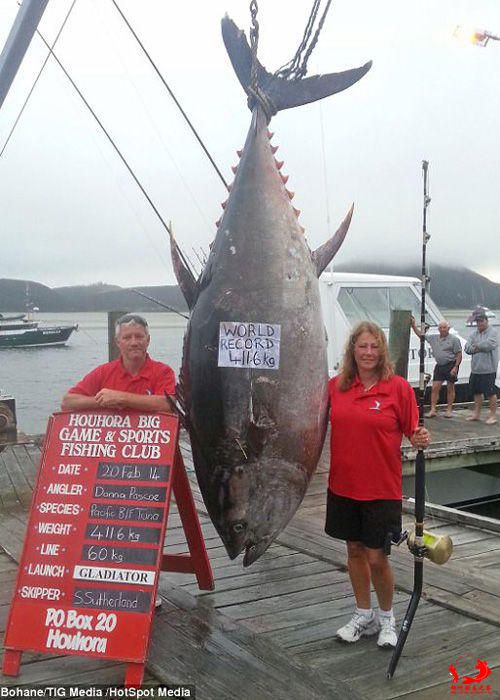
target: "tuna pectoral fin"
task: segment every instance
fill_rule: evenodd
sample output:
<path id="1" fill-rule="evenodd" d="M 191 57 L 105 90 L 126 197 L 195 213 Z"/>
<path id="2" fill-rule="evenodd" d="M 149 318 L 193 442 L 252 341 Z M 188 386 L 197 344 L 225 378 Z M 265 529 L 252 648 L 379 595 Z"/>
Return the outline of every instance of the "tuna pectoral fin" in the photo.
<path id="1" fill-rule="evenodd" d="M 172 233 L 169 231 L 170 239 L 171 256 L 175 274 L 177 281 L 190 310 L 195 306 L 198 294 L 198 289 L 196 280 L 191 270 L 185 261 L 183 256 Z"/>
<path id="2" fill-rule="evenodd" d="M 289 80 L 272 75 L 259 63 L 257 67 L 257 76 L 259 88 L 264 92 L 276 112 L 318 100 L 346 89 L 358 81 L 365 75 L 372 65 L 371 61 L 361 67 L 341 72 L 314 76 L 297 80 Z M 222 32 L 225 45 L 233 67 L 244 90 L 248 95 L 251 81 L 251 51 L 244 33 L 227 15 L 222 20 Z"/>
<path id="3" fill-rule="evenodd" d="M 315 264 L 317 275 L 319 277 L 338 251 L 342 244 L 349 228 L 352 217 L 354 204 L 353 204 L 347 214 L 340 226 L 334 235 L 321 246 L 312 253 L 313 264 Z"/>

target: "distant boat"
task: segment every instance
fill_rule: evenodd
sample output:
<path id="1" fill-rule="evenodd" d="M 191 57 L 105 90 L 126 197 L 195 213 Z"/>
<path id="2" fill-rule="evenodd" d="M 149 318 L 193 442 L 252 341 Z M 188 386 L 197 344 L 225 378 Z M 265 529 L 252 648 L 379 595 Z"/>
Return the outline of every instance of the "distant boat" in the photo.
<path id="1" fill-rule="evenodd" d="M 78 324 L 68 325 L 41 325 L 39 321 L 33 319 L 30 314 L 22 314 L 8 315 L 0 314 L 0 349 L 11 348 L 34 347 L 54 346 L 63 345 L 67 342 L 73 331 L 78 330 Z"/>
<path id="2" fill-rule="evenodd" d="M 491 325 L 498 325 L 499 322 L 496 319 L 495 313 L 485 306 L 477 305 L 472 311 L 468 317 L 466 321 L 466 327 L 475 327 L 476 323 L 476 318 L 478 314 L 485 314 L 488 320 Z"/>

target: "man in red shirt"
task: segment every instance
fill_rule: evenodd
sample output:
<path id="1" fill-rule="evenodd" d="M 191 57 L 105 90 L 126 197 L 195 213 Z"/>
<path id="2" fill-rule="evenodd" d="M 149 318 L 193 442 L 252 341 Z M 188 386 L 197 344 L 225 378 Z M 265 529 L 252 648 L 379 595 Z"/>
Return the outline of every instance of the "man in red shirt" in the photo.
<path id="1" fill-rule="evenodd" d="M 166 364 L 152 360 L 147 352 L 150 341 L 148 325 L 144 318 L 135 314 L 125 314 L 116 323 L 116 342 L 120 352 L 120 358 L 97 367 L 88 374 L 65 394 L 62 403 L 62 410 L 123 409 L 132 409 L 155 412 L 170 412 L 171 408 L 165 395 L 175 396 L 175 376 L 173 370 Z"/>

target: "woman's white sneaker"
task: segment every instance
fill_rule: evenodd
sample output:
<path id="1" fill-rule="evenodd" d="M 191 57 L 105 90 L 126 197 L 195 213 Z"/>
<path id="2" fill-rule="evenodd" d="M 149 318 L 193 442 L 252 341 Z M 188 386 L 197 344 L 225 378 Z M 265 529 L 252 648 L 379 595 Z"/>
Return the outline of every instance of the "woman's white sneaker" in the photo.
<path id="1" fill-rule="evenodd" d="M 396 622 L 394 617 L 381 616 L 379 617 L 380 625 L 380 630 L 377 642 L 377 645 L 382 648 L 395 648 L 397 641 Z"/>
<path id="2" fill-rule="evenodd" d="M 379 622 L 374 613 L 369 617 L 355 612 L 347 624 L 336 631 L 336 636 L 339 640 L 350 643 L 356 642 L 363 636 L 371 636 L 376 634 L 380 628 Z"/>

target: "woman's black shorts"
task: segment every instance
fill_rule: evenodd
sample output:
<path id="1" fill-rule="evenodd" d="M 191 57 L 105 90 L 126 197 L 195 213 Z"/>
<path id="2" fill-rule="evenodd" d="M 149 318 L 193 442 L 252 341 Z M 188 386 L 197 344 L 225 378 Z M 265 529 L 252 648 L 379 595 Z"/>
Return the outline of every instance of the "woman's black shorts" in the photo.
<path id="1" fill-rule="evenodd" d="M 483 394 L 484 398 L 488 398 L 496 394 L 496 389 L 495 385 L 496 375 L 495 373 L 489 374 L 475 374 L 473 373 L 470 375 L 469 384 L 472 395 L 476 395 Z"/>
<path id="2" fill-rule="evenodd" d="M 360 501 L 336 495 L 328 490 L 325 532 L 332 537 L 348 541 L 362 542 L 366 547 L 375 549 L 384 548 L 389 534 L 392 533 L 392 539 L 398 539 L 401 529 L 401 521 L 402 507 L 401 500 L 382 500 Z"/>

